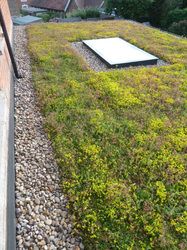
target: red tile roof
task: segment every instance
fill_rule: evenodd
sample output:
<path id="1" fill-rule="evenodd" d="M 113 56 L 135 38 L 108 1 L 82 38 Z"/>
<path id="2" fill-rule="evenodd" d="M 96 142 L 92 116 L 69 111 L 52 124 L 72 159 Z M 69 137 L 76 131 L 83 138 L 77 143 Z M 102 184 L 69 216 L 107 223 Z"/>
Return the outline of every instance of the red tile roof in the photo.
<path id="1" fill-rule="evenodd" d="M 96 8 L 101 6 L 101 5 L 103 2 L 103 0 L 84 0 L 84 7 L 96 7 Z"/>
<path id="2" fill-rule="evenodd" d="M 30 3 L 31 6 L 41 8 L 50 9 L 48 10 L 64 11 L 66 6 L 68 2 L 68 0 L 31 0 Z"/>
<path id="3" fill-rule="evenodd" d="M 30 0 L 28 4 L 34 7 L 49 9 L 49 10 L 64 11 L 67 9 L 68 9 L 68 5 L 73 2 L 76 4 L 77 8 L 82 8 L 84 5 L 84 8 L 89 7 L 95 7 L 97 8 L 101 6 L 101 4 L 105 1 L 101 0 L 78 0 L 80 1 L 73 0 L 69 1 L 71 0 Z"/>

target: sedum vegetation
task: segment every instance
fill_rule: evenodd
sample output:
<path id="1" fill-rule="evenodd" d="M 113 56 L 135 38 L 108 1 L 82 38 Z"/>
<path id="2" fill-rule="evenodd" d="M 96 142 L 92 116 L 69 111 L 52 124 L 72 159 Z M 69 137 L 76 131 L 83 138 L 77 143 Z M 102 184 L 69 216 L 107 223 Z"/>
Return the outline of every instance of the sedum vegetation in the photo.
<path id="1" fill-rule="evenodd" d="M 187 249 L 187 211 L 185 210 L 187 194 L 187 185 L 185 168 L 187 160 L 187 40 L 178 38 L 151 28 L 125 21 L 86 23 L 33 25 L 28 28 L 29 48 L 32 61 L 32 68 L 36 91 L 45 120 L 45 128 L 52 143 L 61 174 L 63 192 L 69 197 L 69 205 L 75 220 L 75 229 L 82 233 L 86 249 L 97 249 L 101 250 L 114 249 Z M 84 39 L 111 37 L 120 36 L 128 41 L 168 62 L 168 66 L 145 68 L 131 68 L 97 73 L 91 70 L 80 56 L 73 49 L 70 43 Z"/>

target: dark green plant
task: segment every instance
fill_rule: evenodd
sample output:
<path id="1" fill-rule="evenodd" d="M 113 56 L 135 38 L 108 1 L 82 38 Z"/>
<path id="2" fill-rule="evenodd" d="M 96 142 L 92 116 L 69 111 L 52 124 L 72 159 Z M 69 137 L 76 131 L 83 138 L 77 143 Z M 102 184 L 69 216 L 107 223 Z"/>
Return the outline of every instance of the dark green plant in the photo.
<path id="1" fill-rule="evenodd" d="M 106 8 L 107 12 L 110 12 L 115 11 L 117 15 L 119 15 L 127 19 L 131 19 L 140 21 L 144 21 L 147 20 L 148 16 L 148 11 L 151 5 L 152 1 L 153 0 L 106 0 Z"/>
<path id="2" fill-rule="evenodd" d="M 57 17 L 62 17 L 62 14 L 60 12 L 56 12 L 48 11 L 49 12 L 41 13 L 37 14 L 37 16 L 42 18 L 44 22 L 49 22 L 50 19 Z"/>
<path id="3" fill-rule="evenodd" d="M 98 18 L 100 17 L 100 13 L 98 9 L 94 8 L 86 8 L 84 9 L 79 9 L 72 12 L 67 16 L 70 17 L 81 17 L 82 19 L 93 18 Z"/>
<path id="4" fill-rule="evenodd" d="M 164 1 L 162 0 L 154 0 L 154 1 L 151 6 L 149 13 L 150 19 L 150 21 L 153 26 L 159 27 L 161 23 L 162 16 L 163 6 Z"/>
<path id="5" fill-rule="evenodd" d="M 187 0 L 183 0 L 182 4 L 182 8 L 186 8 L 187 6 Z"/>
<path id="6" fill-rule="evenodd" d="M 149 14 L 150 18 L 150 21 L 153 26 L 160 27 L 164 27 L 166 24 L 167 20 L 167 16 L 169 12 L 169 11 L 173 10 L 177 8 L 181 8 L 183 5 L 183 1 L 181 0 L 154 0 L 150 8 Z"/>
<path id="7" fill-rule="evenodd" d="M 167 26 L 171 26 L 172 23 L 177 23 L 184 20 L 187 20 L 187 8 L 183 9 L 176 9 L 169 12 L 167 18 Z"/>
<path id="8" fill-rule="evenodd" d="M 170 26 L 168 30 L 171 32 L 172 32 L 179 35 L 186 36 L 187 38 L 187 20 L 184 20 L 177 23 L 174 23 Z"/>
<path id="9" fill-rule="evenodd" d="M 23 17 L 24 16 L 28 15 L 28 12 L 26 10 L 22 9 L 21 8 L 20 13 Z"/>

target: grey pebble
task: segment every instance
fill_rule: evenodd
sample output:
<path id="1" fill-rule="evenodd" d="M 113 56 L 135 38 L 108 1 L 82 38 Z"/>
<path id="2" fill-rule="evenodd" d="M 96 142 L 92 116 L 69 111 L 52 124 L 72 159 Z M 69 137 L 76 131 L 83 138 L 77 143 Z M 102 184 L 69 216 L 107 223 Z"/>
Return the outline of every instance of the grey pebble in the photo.
<path id="1" fill-rule="evenodd" d="M 61 191 L 58 167 L 52 150 L 51 143 L 48 139 L 43 129 L 43 123 L 44 119 L 41 115 L 38 103 L 34 90 L 32 79 L 30 60 L 27 49 L 27 37 L 24 26 L 16 26 L 14 29 L 14 37 L 15 57 L 18 64 L 18 69 L 23 77 L 15 81 L 15 157 L 16 179 L 15 195 L 16 197 L 16 220 L 17 218 L 16 233 L 17 249 L 29 249 L 38 250 L 42 249 L 51 250 L 60 249 L 58 250 L 84 249 L 83 245 L 77 245 L 77 238 L 70 232 L 73 227 L 71 216 L 66 208 L 67 200 Z"/>
<path id="2" fill-rule="evenodd" d="M 35 204 L 40 205 L 40 201 L 37 197 L 35 200 Z"/>
<path id="3" fill-rule="evenodd" d="M 44 238 L 40 235 L 38 235 L 38 240 L 42 240 Z"/>
<path id="4" fill-rule="evenodd" d="M 84 247 L 83 243 L 80 243 L 80 249 L 84 249 Z"/>
<path id="5" fill-rule="evenodd" d="M 50 225 L 52 224 L 52 220 L 48 219 L 45 221 L 45 224 Z"/>

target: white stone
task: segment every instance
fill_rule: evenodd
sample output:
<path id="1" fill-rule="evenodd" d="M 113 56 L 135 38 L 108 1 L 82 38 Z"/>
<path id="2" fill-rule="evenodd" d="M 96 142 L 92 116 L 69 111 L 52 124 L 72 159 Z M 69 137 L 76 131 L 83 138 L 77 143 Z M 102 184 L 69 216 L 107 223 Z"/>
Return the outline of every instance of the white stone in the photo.
<path id="1" fill-rule="evenodd" d="M 51 225 L 52 224 L 52 220 L 50 219 L 48 219 L 44 222 L 48 225 Z"/>

